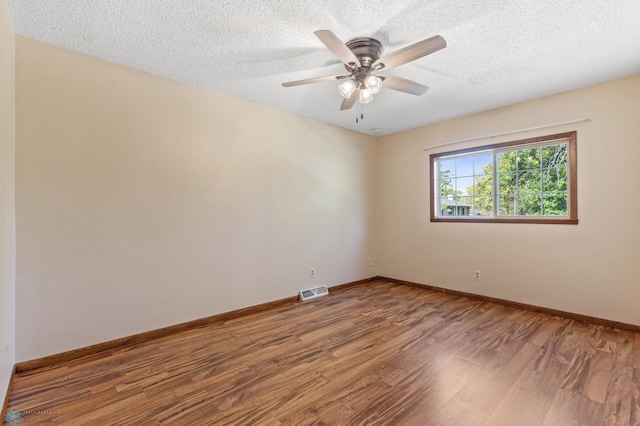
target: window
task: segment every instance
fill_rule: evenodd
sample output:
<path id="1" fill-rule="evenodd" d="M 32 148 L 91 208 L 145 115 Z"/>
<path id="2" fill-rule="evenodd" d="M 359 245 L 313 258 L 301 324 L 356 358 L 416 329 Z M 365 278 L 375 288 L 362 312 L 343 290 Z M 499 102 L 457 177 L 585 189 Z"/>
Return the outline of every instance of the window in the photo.
<path id="1" fill-rule="evenodd" d="M 576 132 L 565 133 L 430 155 L 431 203 L 431 222 L 481 222 L 577 224 L 577 195 Z"/>

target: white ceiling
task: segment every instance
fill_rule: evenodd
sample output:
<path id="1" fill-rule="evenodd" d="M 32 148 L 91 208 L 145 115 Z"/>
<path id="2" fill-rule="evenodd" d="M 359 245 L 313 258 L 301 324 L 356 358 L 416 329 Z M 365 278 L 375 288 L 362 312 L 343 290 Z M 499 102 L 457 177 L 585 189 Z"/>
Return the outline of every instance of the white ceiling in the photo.
<path id="1" fill-rule="evenodd" d="M 640 73 L 640 0 L 372 0 L 355 2 L 332 0 L 20 0 L 9 0 L 16 33 L 48 43 L 166 77 L 368 134 L 384 135 L 629 75 Z M 344 67 L 312 33 L 319 29 L 330 29 L 344 41 L 360 36 L 373 36 L 384 44 L 386 53 L 437 34 L 445 38 L 448 45 L 445 49 L 387 72 L 430 86 L 430 91 L 419 97 L 383 88 L 372 104 L 365 105 L 364 120 L 356 123 L 356 109 L 340 111 L 341 98 L 337 90 L 338 81 L 286 88 L 280 85 L 286 81 L 344 73 Z"/>

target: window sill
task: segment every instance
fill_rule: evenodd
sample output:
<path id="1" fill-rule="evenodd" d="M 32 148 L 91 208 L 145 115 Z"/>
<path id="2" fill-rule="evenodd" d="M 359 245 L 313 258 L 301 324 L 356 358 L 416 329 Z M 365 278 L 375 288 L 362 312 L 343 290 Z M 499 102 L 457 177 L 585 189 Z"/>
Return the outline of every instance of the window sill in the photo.
<path id="1" fill-rule="evenodd" d="M 550 224 L 573 225 L 578 225 L 578 219 L 564 218 L 479 218 L 450 218 L 438 217 L 436 218 L 430 218 L 431 222 L 463 223 L 508 223 L 531 224 Z"/>

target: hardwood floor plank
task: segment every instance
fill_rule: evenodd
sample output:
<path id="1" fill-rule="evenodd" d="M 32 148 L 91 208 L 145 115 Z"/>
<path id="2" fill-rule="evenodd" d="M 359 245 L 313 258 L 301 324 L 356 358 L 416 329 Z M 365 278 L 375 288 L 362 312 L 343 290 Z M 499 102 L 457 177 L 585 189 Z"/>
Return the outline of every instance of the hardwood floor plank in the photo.
<path id="1" fill-rule="evenodd" d="M 443 365 L 440 371 L 434 371 L 427 368 L 419 370 L 414 379 L 395 387 L 397 393 L 393 395 L 393 403 L 379 416 L 378 421 L 371 424 L 397 424 L 420 425 L 429 424 L 431 418 L 433 417 L 463 389 L 470 384 L 470 380 L 481 367 L 456 358 L 452 358 Z"/>
<path id="2" fill-rule="evenodd" d="M 536 330 L 528 341 L 535 345 L 542 347 L 549 338 L 559 329 L 564 325 L 570 324 L 570 320 L 562 318 L 554 317 L 544 317 L 543 315 L 544 320 L 540 327 Z"/>
<path id="3" fill-rule="evenodd" d="M 636 369 L 640 369 L 640 333 L 635 333 L 634 338 L 634 342 L 632 351 L 631 362 L 631 366 Z"/>
<path id="4" fill-rule="evenodd" d="M 462 389 L 455 397 L 461 401 L 467 403 L 488 413 L 492 413 L 508 392 L 515 382 L 522 370 L 517 368 L 517 374 L 510 374 L 509 371 L 514 371 L 509 367 L 510 361 L 497 355 L 492 361 L 483 368 L 471 379 L 471 383 L 477 382 L 483 383 L 483 387 L 473 386 L 468 386 Z"/>
<path id="5" fill-rule="evenodd" d="M 609 352 L 597 351 L 593 356 L 590 370 L 588 374 L 584 388 L 584 393 L 589 399 L 602 404 L 606 401 L 608 383 L 613 365 L 613 354 Z"/>
<path id="6" fill-rule="evenodd" d="M 574 355 L 564 373 L 562 380 L 561 388 L 577 392 L 582 393 L 591 365 L 592 353 L 576 350 Z"/>
<path id="7" fill-rule="evenodd" d="M 56 424 L 87 425 L 410 425 L 634 425 L 640 423 L 640 334 L 548 315 L 491 302 L 382 281 L 353 285 L 323 298 L 271 308 L 145 342 L 119 348 L 16 375 L 8 399 L 8 408 L 32 412 L 48 410 L 56 412 Z"/>
<path id="8" fill-rule="evenodd" d="M 452 425 L 467 426 L 480 426 L 485 425 L 490 413 L 472 404 L 466 402 L 454 397 L 451 401 L 450 401 L 432 417 L 428 421 L 429 426 L 448 426 Z"/>
<path id="9" fill-rule="evenodd" d="M 640 425 L 640 369 L 635 369 L 634 367 L 631 390 L 632 398 L 631 411 L 631 415 L 630 424 L 635 425 Z"/>
<path id="10" fill-rule="evenodd" d="M 604 404 L 603 424 L 608 426 L 629 425 L 631 421 L 633 382 L 634 369 L 628 366 L 621 366 L 613 369 L 614 374 L 610 380 L 607 391 L 607 397 Z"/>
<path id="11" fill-rule="evenodd" d="M 500 402 L 487 422 L 488 425 L 504 426 L 517 424 L 521 426 L 529 425 L 533 426 L 537 426 L 541 424 L 553 400 L 554 395 L 550 394 L 542 383 L 543 374 L 533 369 L 525 368 L 520 376 L 514 383 Z"/>
<path id="12" fill-rule="evenodd" d="M 546 415 L 542 424 L 544 426 L 560 426 L 573 425 L 596 426 L 601 426 L 600 420 L 602 417 L 604 408 L 602 404 L 594 401 L 586 397 L 581 394 L 565 390 L 559 390 L 556 395 Z"/>
<path id="13" fill-rule="evenodd" d="M 146 396 L 139 390 L 132 390 L 116 394 L 111 392 L 108 396 L 88 397 L 87 400 L 77 400 L 72 403 L 56 405 L 54 409 L 59 413 L 58 424 L 81 425 L 110 424 L 135 424 L 136 421 L 144 419 L 149 414 L 144 410 L 140 410 L 140 407 L 144 407 L 147 401 Z"/>

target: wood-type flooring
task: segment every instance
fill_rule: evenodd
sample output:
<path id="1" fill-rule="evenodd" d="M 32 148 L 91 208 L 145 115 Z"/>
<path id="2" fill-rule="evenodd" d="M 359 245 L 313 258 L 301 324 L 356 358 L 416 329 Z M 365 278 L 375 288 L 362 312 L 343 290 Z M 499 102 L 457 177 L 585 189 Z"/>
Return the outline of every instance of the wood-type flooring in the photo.
<path id="1" fill-rule="evenodd" d="M 137 345 L 126 347 L 15 376 L 7 407 L 25 423 L 84 425 L 487 425 L 640 425 L 640 334 L 575 321 L 491 303 L 378 280 L 344 289 L 312 301 L 289 305 Z"/>

